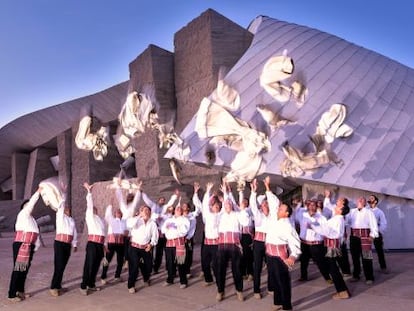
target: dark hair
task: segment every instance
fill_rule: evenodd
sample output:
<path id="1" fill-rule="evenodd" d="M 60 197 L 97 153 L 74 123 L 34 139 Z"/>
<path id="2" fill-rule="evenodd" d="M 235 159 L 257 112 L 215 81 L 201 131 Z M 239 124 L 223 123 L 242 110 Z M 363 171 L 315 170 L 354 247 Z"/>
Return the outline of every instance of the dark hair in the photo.
<path id="1" fill-rule="evenodd" d="M 293 211 L 292 207 L 291 206 L 291 205 L 285 203 L 286 207 L 286 211 L 288 212 L 288 217 L 290 217 L 292 215 Z"/>
<path id="2" fill-rule="evenodd" d="M 349 205 L 349 200 L 347 198 L 343 198 L 343 204 L 344 204 L 343 206 L 341 215 L 344 216 L 348 214 L 350 210 Z"/>
<path id="3" fill-rule="evenodd" d="M 29 201 L 29 199 L 25 199 L 27 200 L 24 200 L 20 207 L 20 209 L 21 211 L 24 207 Z"/>
<path id="4" fill-rule="evenodd" d="M 370 196 L 374 197 L 375 203 L 378 203 L 379 201 L 378 197 L 376 195 L 372 194 Z"/>

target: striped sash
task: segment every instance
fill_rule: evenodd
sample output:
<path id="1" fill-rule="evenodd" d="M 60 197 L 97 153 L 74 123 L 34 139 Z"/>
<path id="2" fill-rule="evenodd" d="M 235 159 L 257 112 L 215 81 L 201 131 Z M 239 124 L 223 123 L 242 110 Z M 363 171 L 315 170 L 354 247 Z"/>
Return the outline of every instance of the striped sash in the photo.
<path id="1" fill-rule="evenodd" d="M 63 234 L 56 234 L 55 240 L 61 242 L 70 244 L 71 242 L 72 244 L 73 239 L 73 235 Z"/>
<path id="2" fill-rule="evenodd" d="M 16 234 L 15 238 L 15 242 L 20 242 L 22 243 L 19 248 L 18 254 L 15 262 L 14 271 L 26 271 L 28 267 L 30 258 L 30 252 L 31 244 L 35 243 L 39 234 L 35 232 L 31 232 L 17 231 Z"/>
<path id="3" fill-rule="evenodd" d="M 167 239 L 166 246 L 167 247 L 175 247 L 176 251 L 176 258 L 177 264 L 184 264 L 185 260 L 186 253 L 185 244 L 185 239 L 184 237 L 180 237 L 180 238 L 171 239 Z"/>
<path id="4" fill-rule="evenodd" d="M 257 231 L 255 233 L 254 240 L 262 242 L 265 242 L 266 237 L 266 233 Z"/>
<path id="5" fill-rule="evenodd" d="M 204 244 L 207 245 L 218 245 L 219 243 L 219 239 L 217 238 L 213 239 L 205 238 L 204 240 Z"/>
<path id="6" fill-rule="evenodd" d="M 147 246 L 148 245 L 143 245 L 133 242 L 131 242 L 130 245 L 135 248 L 141 249 L 145 249 Z"/>
<path id="7" fill-rule="evenodd" d="M 115 244 L 124 244 L 124 235 L 122 234 L 109 234 L 107 238 L 108 243 Z"/>
<path id="8" fill-rule="evenodd" d="M 279 257 L 284 260 L 288 258 L 288 253 L 287 244 L 280 244 L 276 245 L 274 244 L 266 243 L 265 246 L 266 250 L 266 254 L 271 257 Z"/>
<path id="9" fill-rule="evenodd" d="M 100 235 L 88 235 L 88 240 L 89 242 L 93 242 L 97 243 L 102 244 L 104 243 L 105 237 Z"/>
<path id="10" fill-rule="evenodd" d="M 240 234 L 237 232 L 226 232 L 222 233 L 219 233 L 219 239 L 218 243 L 221 244 L 232 244 L 239 245 L 240 243 Z"/>

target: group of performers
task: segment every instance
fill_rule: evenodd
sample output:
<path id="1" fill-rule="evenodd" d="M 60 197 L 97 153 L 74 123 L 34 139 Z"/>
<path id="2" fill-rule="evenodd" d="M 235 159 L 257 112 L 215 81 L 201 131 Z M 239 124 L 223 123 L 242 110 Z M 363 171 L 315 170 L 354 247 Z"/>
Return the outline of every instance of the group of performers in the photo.
<path id="1" fill-rule="evenodd" d="M 343 278 L 351 275 L 346 243 L 348 235 L 353 267 L 351 282 L 359 282 L 361 271 L 361 259 L 366 284 L 372 284 L 374 280 L 372 249 L 372 241 L 377 251 L 381 270 L 387 274 L 382 237 L 387 225 L 384 214 L 378 207 L 378 198 L 374 195 L 369 196 L 368 205 L 364 197 L 358 199 L 356 208 L 350 210 L 348 199 L 341 196 L 332 204 L 331 192 L 326 189 L 323 202 L 316 200 L 307 200 L 303 207 L 300 199 L 293 200 L 291 205 L 283 203 L 271 190 L 270 177 L 263 179 L 265 194 L 257 194 L 259 186 L 256 179 L 250 183 L 250 198 L 245 198 L 243 190 L 239 190 L 237 203 L 228 183 L 223 182 L 217 189 L 213 183 L 208 182 L 203 197 L 199 198 L 200 184 L 194 183 L 193 212 L 188 203 L 181 202 L 181 194 L 177 189 L 168 201 L 163 196 L 155 202 L 149 198 L 142 188 L 142 182 L 138 182 L 135 193 L 123 194 L 120 181 L 115 190 L 119 208 L 107 206 L 104 217 L 100 216 L 92 200 L 91 185 L 85 182 L 86 196 L 86 210 L 85 217 L 88 233 L 80 293 L 84 295 L 101 290 L 96 284 L 97 275 L 102 264 L 101 285 L 108 283 L 108 266 L 116 254 L 116 268 L 113 282 L 120 282 L 123 266 L 128 266 L 127 288 L 130 294 L 136 293 L 136 284 L 140 270 L 145 286 L 150 286 L 151 275 L 159 273 L 164 253 L 167 276 L 163 286 L 172 286 L 178 269 L 180 289 L 187 288 L 191 270 L 193 254 L 193 238 L 196 228 L 196 219 L 201 213 L 204 229 L 201 251 L 201 264 L 205 287 L 215 283 L 217 288 L 216 301 L 225 299 L 226 269 L 230 261 L 237 299 L 244 302 L 243 280 L 253 281 L 254 298 L 262 299 L 261 278 L 264 262 L 267 268 L 268 292 L 273 294 L 273 310 L 292 310 L 290 273 L 296 261 L 300 262 L 300 281 L 308 281 L 308 266 L 311 258 L 328 284 L 333 284 L 336 291 L 332 299 L 348 299 L 351 295 Z M 21 301 L 29 296 L 25 291 L 25 282 L 34 252 L 39 246 L 39 227 L 31 214 L 42 190 L 40 186 L 35 194 L 23 204 L 16 221 L 16 236 L 13 245 L 13 268 L 8 297 L 13 302 Z M 77 251 L 77 237 L 76 226 L 69 209 L 63 200 L 56 213 L 56 236 L 54 244 L 54 270 L 49 293 L 56 298 L 64 292 L 62 285 L 63 274 L 72 250 Z"/>

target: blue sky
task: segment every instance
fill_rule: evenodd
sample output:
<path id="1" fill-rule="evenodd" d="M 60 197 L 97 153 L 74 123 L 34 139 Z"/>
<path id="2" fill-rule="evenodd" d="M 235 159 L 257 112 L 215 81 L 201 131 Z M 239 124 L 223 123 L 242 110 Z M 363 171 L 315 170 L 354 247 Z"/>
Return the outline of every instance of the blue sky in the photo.
<path id="1" fill-rule="evenodd" d="M 128 64 L 151 43 L 173 52 L 173 34 L 210 7 L 245 28 L 257 15 L 265 15 L 285 21 L 308 26 L 333 34 L 394 59 L 414 69 L 414 23 L 412 15 L 414 5 L 408 0 L 385 1 L 379 0 L 298 0 L 294 1 L 264 0 L 73 0 L 0 0 L 0 127 L 17 118 L 28 113 L 100 91 L 128 79 Z"/>

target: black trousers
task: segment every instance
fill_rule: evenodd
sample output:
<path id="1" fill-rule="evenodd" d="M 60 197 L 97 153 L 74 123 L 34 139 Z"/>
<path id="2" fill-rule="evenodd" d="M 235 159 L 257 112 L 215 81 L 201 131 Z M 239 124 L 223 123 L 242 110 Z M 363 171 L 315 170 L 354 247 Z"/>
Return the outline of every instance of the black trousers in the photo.
<path id="1" fill-rule="evenodd" d="M 103 244 L 98 243 L 94 242 L 88 241 L 86 247 L 86 252 L 84 265 L 81 285 L 81 289 L 94 288 L 95 286 L 96 278 L 102 259 L 104 255 L 104 251 Z"/>
<path id="2" fill-rule="evenodd" d="M 129 253 L 130 241 L 130 237 L 128 236 L 124 236 L 124 261 L 128 261 Z"/>
<path id="3" fill-rule="evenodd" d="M 343 242 L 340 247 L 341 249 L 342 256 L 336 258 L 339 265 L 340 269 L 343 274 L 351 274 L 350 264 L 349 260 L 347 247 L 346 242 Z"/>
<path id="4" fill-rule="evenodd" d="M 186 274 L 190 274 L 191 272 L 191 268 L 193 261 L 193 248 L 194 244 L 193 242 L 193 238 L 186 240 L 185 245 L 186 250 L 185 265 Z"/>
<path id="5" fill-rule="evenodd" d="M 325 256 L 326 252 L 326 247 L 322 244 L 309 245 L 301 242 L 301 250 L 302 252 L 300 256 L 300 264 L 301 278 L 307 281 L 308 277 L 308 272 L 307 272 L 310 259 L 312 258 L 317 265 L 318 268 L 325 280 L 330 280 L 329 271 L 329 267 Z"/>
<path id="6" fill-rule="evenodd" d="M 379 263 L 381 269 L 386 269 L 387 267 L 385 259 L 384 251 L 383 246 L 383 237 L 381 233 L 379 233 L 379 237 L 378 238 L 374 238 L 374 242 L 373 240 L 374 245 L 377 255 Z"/>
<path id="7" fill-rule="evenodd" d="M 205 282 L 213 282 L 213 276 L 211 270 L 213 270 L 214 275 L 217 280 L 217 257 L 218 245 L 206 245 L 205 243 L 201 251 L 201 260 L 202 270 L 204 274 L 204 275 Z"/>
<path id="8" fill-rule="evenodd" d="M 153 268 L 155 273 L 158 273 L 159 268 L 160 268 L 165 247 L 166 247 L 166 238 L 164 237 L 159 237 L 158 242 L 155 248 L 155 255 Z"/>
<path id="9" fill-rule="evenodd" d="M 54 271 L 52 279 L 50 289 L 62 289 L 62 282 L 64 271 L 68 262 L 69 258 L 71 254 L 71 243 L 67 243 L 54 240 Z"/>
<path id="10" fill-rule="evenodd" d="M 176 248 L 174 247 L 165 247 L 165 251 L 167 270 L 167 283 L 173 283 L 177 269 L 178 267 L 178 271 L 180 280 L 180 284 L 184 284 L 187 285 L 186 268 L 185 263 L 183 264 L 177 264 L 176 261 Z"/>
<path id="11" fill-rule="evenodd" d="M 231 266 L 233 278 L 236 290 L 241 292 L 243 289 L 243 281 L 242 276 L 240 270 L 240 266 L 241 252 L 239 247 L 235 245 L 219 245 L 217 253 L 217 275 L 216 280 L 217 288 L 219 293 L 223 293 L 225 289 L 225 283 L 227 266 L 229 261 L 231 261 Z"/>
<path id="12" fill-rule="evenodd" d="M 253 243 L 253 269 L 254 293 L 260 293 L 261 275 L 263 266 L 263 262 L 266 257 L 265 250 L 265 243 L 260 241 L 254 240 Z M 268 281 L 268 288 L 271 292 L 272 291 L 274 290 L 273 286 L 269 280 Z"/>
<path id="13" fill-rule="evenodd" d="M 242 276 L 253 275 L 253 239 L 251 235 L 249 234 L 242 234 L 241 237 L 241 242 L 243 253 L 241 258 L 240 267 Z"/>
<path id="14" fill-rule="evenodd" d="M 34 244 L 31 244 L 29 262 L 29 264 L 26 270 L 27 271 L 14 271 L 14 268 L 18 253 L 20 247 L 22 243 L 23 242 L 14 242 L 12 246 L 13 252 L 13 270 L 11 276 L 9 287 L 8 297 L 13 298 L 17 296 L 17 292 L 25 293 L 25 283 L 33 257 L 34 251 Z"/>
<path id="15" fill-rule="evenodd" d="M 331 277 L 337 292 L 345 291 L 349 291 L 348 290 L 338 266 L 338 261 L 339 257 L 333 258 L 331 258 L 327 257 L 327 261 L 329 266 L 329 273 Z"/>
<path id="16" fill-rule="evenodd" d="M 115 278 L 120 278 L 121 273 L 122 271 L 123 263 L 125 255 L 125 248 L 124 244 L 122 244 L 108 243 L 108 251 L 105 255 L 106 260 L 108 261 L 108 265 L 104 266 L 102 270 L 101 279 L 106 279 L 107 277 L 107 272 L 109 267 L 109 263 L 110 263 L 115 253 L 116 253 L 117 259 L 117 265 L 115 273 Z M 129 259 L 129 254 L 128 257 Z"/>
<path id="17" fill-rule="evenodd" d="M 128 281 L 128 288 L 132 288 L 136 286 L 135 285 L 140 269 L 142 274 L 144 282 L 149 282 L 150 276 L 152 269 L 152 264 L 153 260 L 152 251 L 145 251 L 145 249 L 140 249 L 135 247 L 129 246 L 129 267 L 128 272 L 129 270 Z"/>
<path id="18" fill-rule="evenodd" d="M 274 287 L 273 300 L 273 305 L 282 305 L 283 309 L 286 310 L 292 309 L 291 298 L 291 280 L 289 271 L 286 265 L 280 257 L 273 257 L 267 256 L 268 276 L 272 283 Z"/>
<path id="19" fill-rule="evenodd" d="M 361 270 L 361 261 L 360 263 L 361 257 L 362 259 L 362 264 L 364 273 L 366 280 L 374 280 L 373 269 L 373 260 L 369 259 L 362 258 L 362 253 L 361 241 L 360 237 L 350 236 L 350 248 L 353 264 L 353 277 L 356 278 L 360 278 Z"/>

